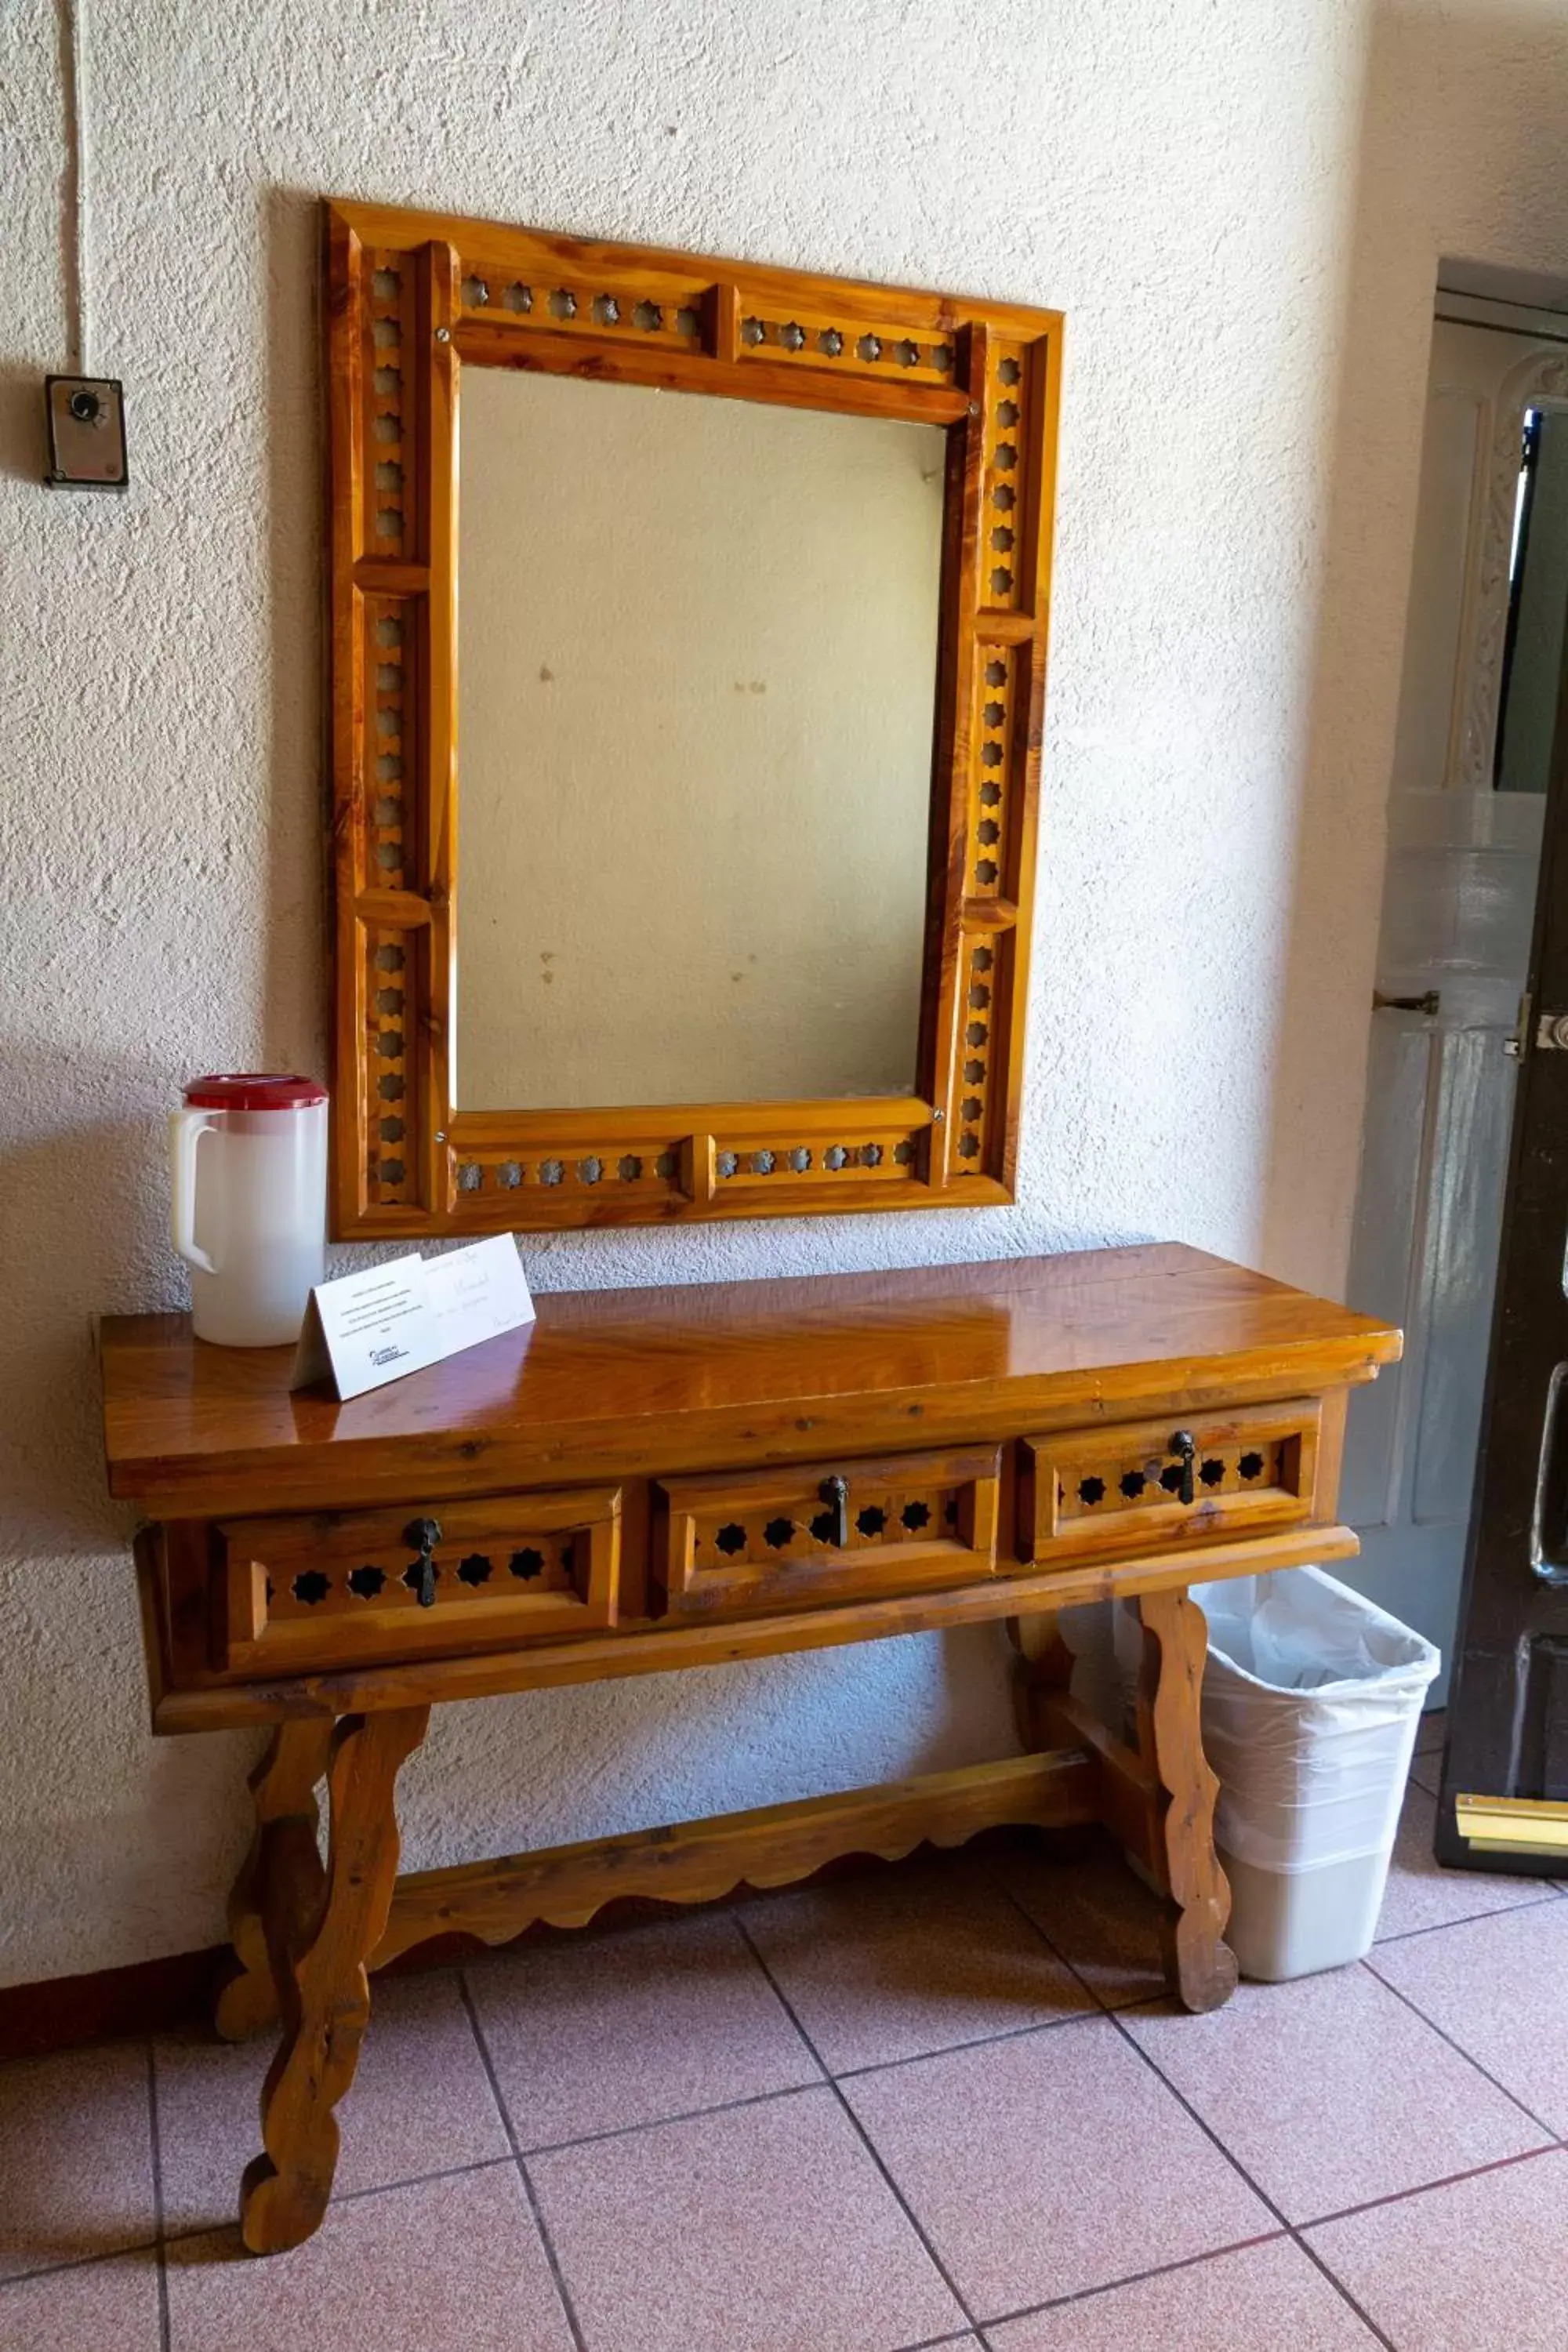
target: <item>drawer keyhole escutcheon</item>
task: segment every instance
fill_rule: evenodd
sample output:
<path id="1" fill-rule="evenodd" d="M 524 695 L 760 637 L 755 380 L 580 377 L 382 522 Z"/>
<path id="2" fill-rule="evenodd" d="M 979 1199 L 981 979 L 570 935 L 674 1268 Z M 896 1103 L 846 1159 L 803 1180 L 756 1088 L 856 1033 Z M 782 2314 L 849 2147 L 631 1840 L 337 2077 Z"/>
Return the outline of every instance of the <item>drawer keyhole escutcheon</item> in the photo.
<path id="1" fill-rule="evenodd" d="M 833 1517 L 833 1529 L 829 1539 L 836 1548 L 847 1547 L 848 1537 L 848 1490 L 847 1482 L 842 1476 L 833 1475 L 822 1480 L 818 1491 L 821 1501 L 827 1507 Z"/>
<path id="2" fill-rule="evenodd" d="M 433 1557 L 434 1549 L 441 1541 L 442 1531 L 437 1520 L 422 1517 L 411 1522 L 405 1531 L 405 1540 L 416 1549 L 417 1556 L 406 1581 L 416 1582 L 416 1595 L 419 1607 L 428 1608 L 435 1604 L 437 1572 Z"/>
<path id="3" fill-rule="evenodd" d="M 1173 1433 L 1169 1443 L 1169 1451 L 1179 1462 L 1182 1471 L 1178 1499 L 1184 1505 L 1191 1505 L 1194 1498 L 1194 1468 L 1196 1447 L 1195 1437 L 1189 1432 L 1180 1430 Z"/>

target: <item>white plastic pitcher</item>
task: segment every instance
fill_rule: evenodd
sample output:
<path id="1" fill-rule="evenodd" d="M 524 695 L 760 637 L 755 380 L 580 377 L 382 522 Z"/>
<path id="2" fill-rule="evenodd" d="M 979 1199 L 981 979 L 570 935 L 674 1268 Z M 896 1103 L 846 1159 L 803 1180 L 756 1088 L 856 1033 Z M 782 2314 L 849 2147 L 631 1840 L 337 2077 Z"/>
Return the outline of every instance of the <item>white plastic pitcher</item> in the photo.
<path id="1" fill-rule="evenodd" d="M 231 1074 L 200 1077 L 184 1087 L 184 1108 L 171 1116 L 174 1247 L 192 1268 L 193 1321 L 196 1338 L 225 1346 L 257 1347 L 292 1343 L 299 1336 L 310 1288 L 325 1278 L 327 1091 L 314 1080 L 296 1076 Z"/>

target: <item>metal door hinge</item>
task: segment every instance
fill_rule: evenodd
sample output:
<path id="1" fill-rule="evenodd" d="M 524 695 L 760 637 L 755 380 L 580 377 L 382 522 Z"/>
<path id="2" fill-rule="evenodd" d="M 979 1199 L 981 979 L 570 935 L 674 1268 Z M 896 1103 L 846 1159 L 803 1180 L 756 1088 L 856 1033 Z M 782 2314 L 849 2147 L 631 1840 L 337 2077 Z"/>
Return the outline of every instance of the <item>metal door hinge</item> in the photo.
<path id="1" fill-rule="evenodd" d="M 1520 998 L 1517 1023 L 1513 1034 L 1503 1041 L 1502 1051 L 1510 1058 L 1519 1059 L 1522 1057 L 1528 1034 L 1532 998 L 1527 992 Z"/>
<path id="2" fill-rule="evenodd" d="M 1528 996 L 1521 999 L 1518 1024 L 1512 1035 L 1503 1041 L 1503 1051 L 1511 1058 L 1521 1058 L 1527 1039 L 1531 1041 L 1534 1052 L 1568 1051 L 1568 1013 L 1541 1012 L 1535 1015 L 1532 1032 L 1531 1001 Z"/>

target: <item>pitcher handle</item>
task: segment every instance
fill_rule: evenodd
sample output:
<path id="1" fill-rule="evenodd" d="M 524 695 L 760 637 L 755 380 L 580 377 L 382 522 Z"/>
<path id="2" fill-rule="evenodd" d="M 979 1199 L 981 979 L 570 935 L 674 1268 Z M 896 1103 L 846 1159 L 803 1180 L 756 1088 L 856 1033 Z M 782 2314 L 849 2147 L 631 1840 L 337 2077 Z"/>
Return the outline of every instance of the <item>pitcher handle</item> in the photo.
<path id="1" fill-rule="evenodd" d="M 210 1275 L 219 1271 L 207 1253 L 197 1245 L 195 1236 L 195 1198 L 196 1148 L 201 1133 L 212 1124 L 211 1112 L 199 1108 L 184 1108 L 170 1115 L 173 1227 L 172 1235 L 174 1251 L 190 1265 Z"/>

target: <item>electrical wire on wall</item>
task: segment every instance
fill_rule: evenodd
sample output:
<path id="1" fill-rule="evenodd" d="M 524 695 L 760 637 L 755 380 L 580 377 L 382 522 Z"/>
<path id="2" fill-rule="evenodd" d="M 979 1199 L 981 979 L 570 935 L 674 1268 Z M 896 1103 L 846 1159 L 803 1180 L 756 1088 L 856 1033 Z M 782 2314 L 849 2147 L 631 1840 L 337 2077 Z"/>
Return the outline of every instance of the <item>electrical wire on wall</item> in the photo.
<path id="1" fill-rule="evenodd" d="M 46 377 L 45 400 L 48 456 L 45 484 L 58 488 L 124 489 L 129 478 L 121 385 L 118 381 L 92 376 L 89 260 L 90 238 L 86 0 L 59 0 L 60 71 L 65 119 L 65 169 L 62 179 L 63 276 L 70 374 Z"/>
<path id="2" fill-rule="evenodd" d="M 60 65 L 66 122 L 66 170 L 63 191 L 66 309 L 68 320 L 68 355 L 70 366 L 83 377 L 90 373 L 89 284 L 89 174 L 85 57 L 85 21 L 87 0 L 60 0 Z"/>

